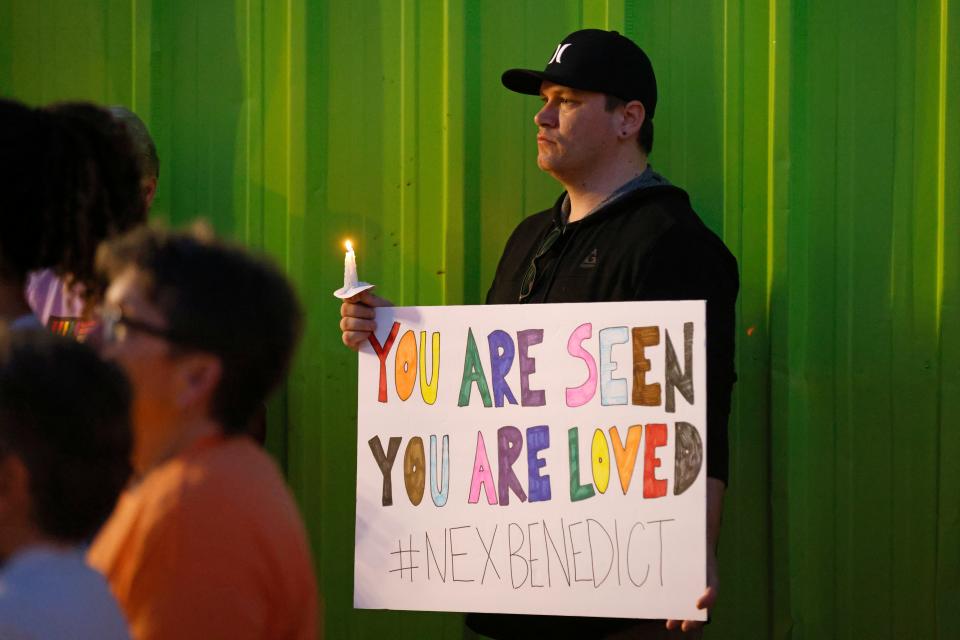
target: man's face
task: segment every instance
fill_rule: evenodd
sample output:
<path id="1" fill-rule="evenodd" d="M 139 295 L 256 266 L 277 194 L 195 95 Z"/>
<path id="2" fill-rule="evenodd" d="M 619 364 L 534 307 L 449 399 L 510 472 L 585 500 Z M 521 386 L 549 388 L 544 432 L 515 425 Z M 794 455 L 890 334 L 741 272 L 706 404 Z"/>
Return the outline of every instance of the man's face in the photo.
<path id="1" fill-rule="evenodd" d="M 137 325 L 153 328 L 161 332 L 167 328 L 166 320 L 158 308 L 150 302 L 146 295 L 143 275 L 134 268 L 128 268 L 112 281 L 105 295 L 105 313 L 120 313 L 121 317 L 111 334 L 102 338 L 102 355 L 119 363 L 125 371 L 133 389 L 132 421 L 134 433 L 133 467 L 140 473 L 169 456 L 178 438 L 181 414 L 178 405 L 178 358 L 171 351 L 171 343 L 147 329 L 137 329 Z"/>
<path id="2" fill-rule="evenodd" d="M 568 183 L 584 177 L 604 163 L 614 151 L 618 133 L 616 129 L 614 113 L 605 110 L 605 96 L 600 93 L 578 90 L 545 81 L 541 84 L 540 94 L 544 104 L 534 119 L 537 125 L 538 166 L 559 180 Z"/>

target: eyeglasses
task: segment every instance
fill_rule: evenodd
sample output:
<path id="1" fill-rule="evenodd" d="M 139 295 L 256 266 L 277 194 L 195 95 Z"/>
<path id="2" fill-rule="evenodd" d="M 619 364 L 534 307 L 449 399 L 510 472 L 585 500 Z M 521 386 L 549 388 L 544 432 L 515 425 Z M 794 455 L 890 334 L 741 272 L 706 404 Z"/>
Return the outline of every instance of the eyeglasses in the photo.
<path id="1" fill-rule="evenodd" d="M 559 225 L 554 225 L 542 242 L 536 253 L 531 260 L 530 264 L 523 277 L 521 284 L 518 302 L 523 302 L 531 295 L 537 274 L 537 268 L 536 261 L 548 251 L 556 242 L 563 232 L 563 227 Z"/>
<path id="2" fill-rule="evenodd" d="M 122 308 L 115 306 L 107 306 L 99 308 L 97 315 L 100 322 L 101 337 L 104 343 L 114 343 L 123 341 L 126 337 L 126 332 L 130 330 L 136 331 L 175 342 L 177 338 L 167 329 L 155 326 L 126 316 Z"/>

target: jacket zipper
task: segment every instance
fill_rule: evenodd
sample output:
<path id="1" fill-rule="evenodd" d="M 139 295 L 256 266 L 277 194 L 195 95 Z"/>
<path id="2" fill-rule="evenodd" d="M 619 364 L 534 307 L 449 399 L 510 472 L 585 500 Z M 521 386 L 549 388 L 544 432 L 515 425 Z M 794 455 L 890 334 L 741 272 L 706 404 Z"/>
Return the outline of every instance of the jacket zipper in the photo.
<path id="1" fill-rule="evenodd" d="M 568 246 L 571 244 L 575 236 L 580 225 L 578 223 L 575 227 L 570 236 L 566 238 L 555 264 L 554 268 L 551 273 L 545 289 L 543 298 L 541 302 L 546 303 L 555 280 L 556 275 L 561 265 L 567 251 Z M 561 237 L 565 234 L 568 228 L 566 224 L 565 224 L 561 233 Z"/>

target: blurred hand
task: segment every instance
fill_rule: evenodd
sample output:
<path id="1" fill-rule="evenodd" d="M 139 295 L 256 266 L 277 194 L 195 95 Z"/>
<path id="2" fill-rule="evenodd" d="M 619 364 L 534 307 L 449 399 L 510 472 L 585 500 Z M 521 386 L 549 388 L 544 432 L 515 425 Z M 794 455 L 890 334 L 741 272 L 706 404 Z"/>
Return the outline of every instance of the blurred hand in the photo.
<path id="1" fill-rule="evenodd" d="M 376 329 L 375 314 L 375 307 L 393 306 L 393 303 L 374 294 L 369 289 L 344 301 L 341 306 L 341 317 L 340 326 L 342 333 L 342 341 L 350 349 L 358 351 L 360 347 Z"/>

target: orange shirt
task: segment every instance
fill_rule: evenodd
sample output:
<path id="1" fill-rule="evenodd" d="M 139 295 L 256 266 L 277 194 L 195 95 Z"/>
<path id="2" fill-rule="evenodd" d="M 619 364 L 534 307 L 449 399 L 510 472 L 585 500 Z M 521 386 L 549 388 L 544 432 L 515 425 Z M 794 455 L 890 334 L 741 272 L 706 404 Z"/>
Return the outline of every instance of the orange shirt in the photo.
<path id="1" fill-rule="evenodd" d="M 318 632 L 318 598 L 307 541 L 300 515 L 277 467 L 269 456 L 247 437 L 209 438 L 148 473 L 142 481 L 124 492 L 113 513 L 90 547 L 88 561 L 105 575 L 131 626 L 131 633 L 137 640 L 166 639 L 281 639 L 314 640 Z"/>

